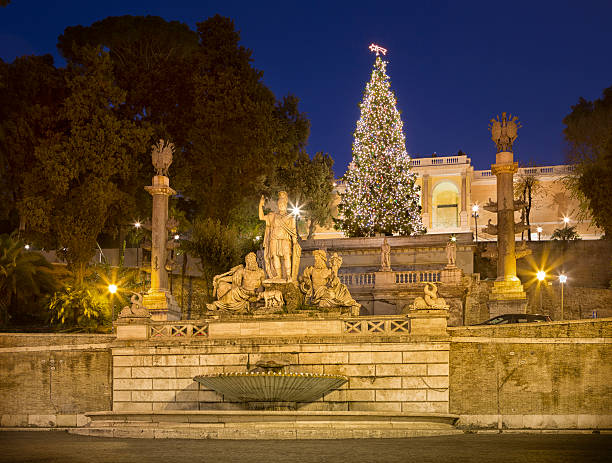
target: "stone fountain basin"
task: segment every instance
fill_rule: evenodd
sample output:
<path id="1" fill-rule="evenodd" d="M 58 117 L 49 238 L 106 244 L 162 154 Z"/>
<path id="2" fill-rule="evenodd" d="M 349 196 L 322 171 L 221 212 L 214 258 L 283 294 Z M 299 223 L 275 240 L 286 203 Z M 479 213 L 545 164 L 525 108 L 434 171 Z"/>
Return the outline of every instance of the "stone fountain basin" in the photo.
<path id="1" fill-rule="evenodd" d="M 228 400 L 236 402 L 255 403 L 299 403 L 315 401 L 329 392 L 342 386 L 348 381 L 347 377 L 340 375 L 331 375 L 304 373 L 274 372 L 237 372 L 233 373 L 195 376 L 194 380 L 206 387 L 212 389 L 221 394 Z"/>

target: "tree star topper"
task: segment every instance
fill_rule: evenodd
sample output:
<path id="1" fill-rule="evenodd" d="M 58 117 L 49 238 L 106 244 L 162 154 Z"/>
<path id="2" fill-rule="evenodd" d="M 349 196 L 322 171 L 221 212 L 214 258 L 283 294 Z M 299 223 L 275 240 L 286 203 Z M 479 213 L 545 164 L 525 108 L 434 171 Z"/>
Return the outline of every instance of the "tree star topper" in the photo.
<path id="1" fill-rule="evenodd" d="M 386 55 L 387 49 L 381 47 L 373 43 L 369 46 L 370 51 L 376 53 L 376 56 L 379 56 L 379 53 L 382 53 L 384 55 Z"/>

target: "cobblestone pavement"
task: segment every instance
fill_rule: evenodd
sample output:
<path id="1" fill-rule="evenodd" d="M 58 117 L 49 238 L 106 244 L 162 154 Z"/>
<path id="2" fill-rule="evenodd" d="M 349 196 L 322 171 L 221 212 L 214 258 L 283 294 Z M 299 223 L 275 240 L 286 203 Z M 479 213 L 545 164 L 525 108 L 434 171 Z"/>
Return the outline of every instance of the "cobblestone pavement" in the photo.
<path id="1" fill-rule="evenodd" d="M 612 434 L 467 434 L 450 436 L 375 440 L 313 440 L 251 441 L 112 439 L 70 435 L 65 432 L 27 431 L 9 432 L 0 432 L 0 462 L 110 462 L 114 463 L 133 462 L 187 463 L 196 462 L 292 462 L 307 463 L 314 462 L 349 463 L 370 462 L 401 463 L 456 462 L 535 463 L 540 462 L 563 463 L 612 461 Z"/>

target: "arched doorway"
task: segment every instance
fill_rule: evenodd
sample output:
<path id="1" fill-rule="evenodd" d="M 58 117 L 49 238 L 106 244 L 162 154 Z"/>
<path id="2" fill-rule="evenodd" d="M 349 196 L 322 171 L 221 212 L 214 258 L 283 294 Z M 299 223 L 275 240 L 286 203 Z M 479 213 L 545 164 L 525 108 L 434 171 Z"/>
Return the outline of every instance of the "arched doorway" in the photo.
<path id="1" fill-rule="evenodd" d="M 433 216 L 432 229 L 451 228 L 455 228 L 459 226 L 459 189 L 452 181 L 444 181 L 436 185 L 432 193 L 432 208 Z"/>

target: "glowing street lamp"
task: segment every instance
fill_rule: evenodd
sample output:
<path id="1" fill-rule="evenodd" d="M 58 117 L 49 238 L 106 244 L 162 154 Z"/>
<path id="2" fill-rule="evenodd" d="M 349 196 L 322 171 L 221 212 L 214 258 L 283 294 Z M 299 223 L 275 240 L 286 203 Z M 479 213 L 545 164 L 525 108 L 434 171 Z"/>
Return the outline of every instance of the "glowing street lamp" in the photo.
<path id="1" fill-rule="evenodd" d="M 115 306 L 113 298 L 114 294 L 117 292 L 118 288 L 116 284 L 109 284 L 107 288 L 111 296 L 112 310 L 111 321 L 114 321 L 114 316 Z"/>
<path id="2" fill-rule="evenodd" d="M 136 221 L 134 224 L 134 226 L 136 229 L 140 229 L 140 228 L 142 225 L 140 221 Z"/>
<path id="3" fill-rule="evenodd" d="M 563 222 L 565 225 L 567 227 L 570 221 L 570 218 L 566 216 L 563 217 Z"/>
<path id="4" fill-rule="evenodd" d="M 30 249 L 30 245 L 29 244 L 25 244 L 24 248 L 25 248 L 26 251 Z"/>
<path id="5" fill-rule="evenodd" d="M 542 290 L 541 283 L 545 280 L 546 276 L 546 273 L 542 270 L 541 270 L 537 272 L 536 276 L 538 280 L 540 283 L 539 287 L 540 297 L 540 313 L 542 310 Z"/>
<path id="6" fill-rule="evenodd" d="M 479 213 L 479 206 L 478 204 L 474 204 L 472 207 L 472 217 L 474 218 L 475 224 L 475 239 L 477 243 L 478 241 L 478 233 L 477 235 L 478 229 L 477 224 L 477 220 L 479 216 L 478 211 Z"/>
<path id="7" fill-rule="evenodd" d="M 537 229 L 538 237 L 538 241 L 542 240 L 541 239 L 541 234 L 543 230 L 541 226 L 538 226 Z"/>
<path id="8" fill-rule="evenodd" d="M 174 236 L 174 240 L 177 241 L 180 239 L 180 235 L 179 234 L 175 234 Z"/>
<path id="9" fill-rule="evenodd" d="M 560 276 L 559 274 L 559 281 L 561 285 L 561 319 L 564 320 L 564 285 L 567 281 L 567 277 L 565 274 L 561 274 Z"/>

